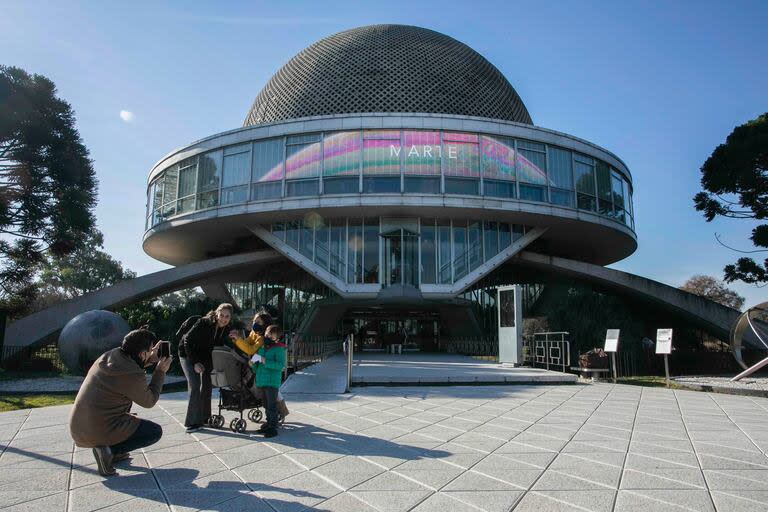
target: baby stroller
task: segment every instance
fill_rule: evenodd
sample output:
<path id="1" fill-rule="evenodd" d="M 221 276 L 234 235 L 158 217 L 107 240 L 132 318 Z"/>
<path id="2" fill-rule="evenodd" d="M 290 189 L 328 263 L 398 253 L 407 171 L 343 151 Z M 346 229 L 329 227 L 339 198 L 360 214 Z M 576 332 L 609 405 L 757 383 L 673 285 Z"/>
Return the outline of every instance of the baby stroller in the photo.
<path id="1" fill-rule="evenodd" d="M 212 387 L 219 387 L 219 405 L 218 414 L 212 415 L 209 421 L 210 426 L 221 429 L 226 421 L 221 414 L 222 410 L 235 411 L 239 413 L 239 418 L 233 418 L 228 426 L 233 432 L 244 433 L 248 425 L 243 416 L 244 410 L 249 409 L 246 417 L 253 422 L 259 422 L 263 416 L 261 409 L 264 405 L 255 386 L 255 377 L 249 366 L 247 359 L 234 350 L 224 346 L 217 346 L 212 350 L 213 369 L 211 373 Z"/>

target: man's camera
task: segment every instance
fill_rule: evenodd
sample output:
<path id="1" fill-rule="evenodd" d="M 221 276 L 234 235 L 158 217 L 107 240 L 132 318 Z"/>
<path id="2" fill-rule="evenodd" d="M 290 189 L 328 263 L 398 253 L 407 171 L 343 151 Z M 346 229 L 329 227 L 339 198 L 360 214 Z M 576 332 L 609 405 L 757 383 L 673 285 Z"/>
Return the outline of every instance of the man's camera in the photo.
<path id="1" fill-rule="evenodd" d="M 170 357 L 170 342 L 168 341 L 161 341 L 159 342 L 158 351 L 158 358 L 160 359 L 168 357 Z"/>

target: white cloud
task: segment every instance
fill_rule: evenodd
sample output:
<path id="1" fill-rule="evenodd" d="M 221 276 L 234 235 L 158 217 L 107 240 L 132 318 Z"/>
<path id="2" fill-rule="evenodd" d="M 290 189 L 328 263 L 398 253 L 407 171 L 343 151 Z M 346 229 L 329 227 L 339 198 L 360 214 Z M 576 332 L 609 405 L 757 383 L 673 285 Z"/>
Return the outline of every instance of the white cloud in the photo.
<path id="1" fill-rule="evenodd" d="M 134 121 L 135 117 L 134 113 L 130 111 L 125 110 L 121 110 L 119 115 L 122 120 L 129 123 Z"/>

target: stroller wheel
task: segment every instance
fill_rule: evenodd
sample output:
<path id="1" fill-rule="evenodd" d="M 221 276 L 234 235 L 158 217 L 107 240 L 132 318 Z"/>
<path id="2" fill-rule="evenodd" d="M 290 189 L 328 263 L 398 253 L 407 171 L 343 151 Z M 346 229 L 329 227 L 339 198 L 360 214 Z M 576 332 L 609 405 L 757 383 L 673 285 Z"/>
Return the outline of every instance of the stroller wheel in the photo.
<path id="1" fill-rule="evenodd" d="M 277 417 L 278 422 L 280 425 L 284 424 L 285 418 L 281 413 L 278 413 L 278 419 Z"/>
<path id="2" fill-rule="evenodd" d="M 221 415 L 216 415 L 215 418 L 215 423 L 213 426 L 216 428 L 222 428 L 224 424 L 225 420 L 223 416 Z"/>
<path id="3" fill-rule="evenodd" d="M 239 420 L 239 418 L 233 418 L 230 423 L 229 426 L 230 430 L 234 431 L 232 432 L 237 432 L 236 427 L 236 425 Z"/>
<path id="4" fill-rule="evenodd" d="M 241 433 L 245 433 L 246 432 L 247 422 L 243 419 L 237 419 L 235 425 L 235 432 Z"/>
<path id="5" fill-rule="evenodd" d="M 248 417 L 251 421 L 255 423 L 260 421 L 262 417 L 262 411 L 258 409 L 253 409 L 248 412 Z"/>

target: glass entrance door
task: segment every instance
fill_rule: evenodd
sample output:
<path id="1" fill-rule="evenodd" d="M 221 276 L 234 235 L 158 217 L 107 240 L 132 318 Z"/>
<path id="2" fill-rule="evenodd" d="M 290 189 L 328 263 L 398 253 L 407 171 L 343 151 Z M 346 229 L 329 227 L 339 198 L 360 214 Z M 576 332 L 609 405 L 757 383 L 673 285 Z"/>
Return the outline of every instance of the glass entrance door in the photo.
<path id="1" fill-rule="evenodd" d="M 382 234 L 384 242 L 384 258 L 383 286 L 403 285 L 418 286 L 418 234 L 402 228 Z"/>

